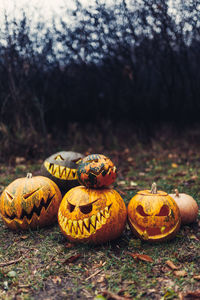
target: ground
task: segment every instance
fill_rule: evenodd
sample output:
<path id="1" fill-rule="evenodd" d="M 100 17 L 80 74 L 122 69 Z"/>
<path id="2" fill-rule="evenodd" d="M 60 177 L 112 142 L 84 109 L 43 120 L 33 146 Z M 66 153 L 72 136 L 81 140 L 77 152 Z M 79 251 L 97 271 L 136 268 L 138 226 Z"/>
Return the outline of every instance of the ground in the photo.
<path id="1" fill-rule="evenodd" d="M 118 240 L 97 246 L 87 245 L 73 245 L 62 235 L 57 224 L 48 228 L 39 229 L 35 231 L 13 232 L 6 227 L 1 220 L 0 225 L 0 299 L 50 299 L 154 299 L 200 299 L 199 281 L 200 277 L 200 216 L 196 222 L 190 225 L 182 226 L 176 237 L 170 241 L 154 244 L 142 241 L 133 236 L 128 226 Z M 160 189 L 170 193 L 176 188 L 193 196 L 200 206 L 200 162 L 199 158 L 200 148 L 194 143 L 186 142 L 184 138 L 179 140 L 169 141 L 168 139 L 157 141 L 153 140 L 150 144 L 144 145 L 139 143 L 132 145 L 124 144 L 109 150 L 102 149 L 102 153 L 108 155 L 116 165 L 118 170 L 118 177 L 114 187 L 120 194 L 127 205 L 130 199 L 140 190 L 149 189 L 154 180 Z M 2 191 L 6 185 L 16 178 L 26 176 L 27 170 L 35 175 L 40 173 L 41 161 L 27 161 L 17 157 L 13 165 L 1 164 L 0 169 L 0 187 Z M 90 153 L 99 152 L 99 149 L 90 149 L 84 152 Z M 137 254 L 135 258 L 130 254 Z"/>

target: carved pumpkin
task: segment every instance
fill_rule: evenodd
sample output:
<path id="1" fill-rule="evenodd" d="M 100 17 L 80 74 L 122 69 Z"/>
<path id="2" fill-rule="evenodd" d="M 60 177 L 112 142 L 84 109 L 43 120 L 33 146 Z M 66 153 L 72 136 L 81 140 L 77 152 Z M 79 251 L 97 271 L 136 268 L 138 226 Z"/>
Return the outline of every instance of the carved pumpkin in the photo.
<path id="1" fill-rule="evenodd" d="M 57 184 L 60 189 L 62 193 L 66 193 L 69 189 L 78 185 L 79 185 L 78 179 L 77 176 L 77 168 L 78 164 L 77 163 L 83 156 L 82 154 L 70 151 L 62 151 L 52 155 L 45 160 L 41 168 L 42 175 L 46 176 L 52 180 Z"/>
<path id="2" fill-rule="evenodd" d="M 92 188 L 97 188 L 106 187 L 113 183 L 115 180 L 117 175 L 116 172 L 116 168 L 112 161 L 108 158 L 105 156 L 101 154 L 91 154 L 93 155 L 89 155 L 81 160 L 77 171 L 78 177 L 79 182 L 87 187 Z"/>
<path id="3" fill-rule="evenodd" d="M 19 178 L 15 180 L 6 187 L 3 192 L 0 199 L 0 214 L 3 220 L 8 227 L 14 230 L 22 229 L 25 230 L 29 228 L 33 229 L 38 227 L 42 227 L 51 224 L 56 221 L 57 217 L 58 208 L 62 198 L 61 193 L 59 189 L 55 183 L 48 178 L 42 176 L 38 176 L 32 177 L 32 174 L 28 173 L 26 178 Z"/>
<path id="4" fill-rule="evenodd" d="M 175 236 L 180 227 L 180 222 L 181 222 L 179 209 L 173 198 L 169 196 L 166 192 L 158 191 L 155 182 L 152 186 L 152 190 L 148 190 L 140 191 L 131 199 L 128 205 L 128 221 L 131 229 L 134 234 L 141 239 L 146 240 L 153 241 L 157 241 L 166 240 L 171 238 Z"/>
<path id="5" fill-rule="evenodd" d="M 114 189 L 89 189 L 83 186 L 78 186 L 67 192 L 62 201 L 58 213 L 58 221 L 62 232 L 71 242 L 89 242 L 97 244 L 106 242 L 114 239 L 120 236 L 125 227 L 127 212 L 124 202 L 120 195 Z"/>

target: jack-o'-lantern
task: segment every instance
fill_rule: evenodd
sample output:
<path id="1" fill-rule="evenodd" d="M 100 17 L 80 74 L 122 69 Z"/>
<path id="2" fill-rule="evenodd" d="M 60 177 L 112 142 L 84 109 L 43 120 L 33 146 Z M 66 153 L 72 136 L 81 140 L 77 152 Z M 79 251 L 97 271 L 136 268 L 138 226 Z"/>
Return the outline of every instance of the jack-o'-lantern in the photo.
<path id="1" fill-rule="evenodd" d="M 108 188 L 102 189 L 90 189 L 83 186 L 77 186 L 66 193 L 60 205 L 58 213 L 58 222 L 62 232 L 71 242 L 86 242 L 100 244 L 116 238 L 120 236 L 125 227 L 127 214 L 126 207 L 123 200 L 117 191 Z"/>
<path id="2" fill-rule="evenodd" d="M 92 154 L 87 156 L 80 161 L 79 166 L 77 170 L 78 178 L 79 182 L 87 187 L 92 188 L 99 188 L 106 187 L 113 183 L 115 180 L 117 175 L 116 172 L 116 168 L 112 161 L 107 157 L 101 154 Z"/>
<path id="3" fill-rule="evenodd" d="M 83 155 L 79 153 L 70 151 L 62 151 L 52 155 L 45 160 L 41 168 L 41 171 L 42 175 L 47 177 L 54 181 L 58 186 L 63 194 L 67 192 L 70 188 L 77 186 L 79 184 L 77 176 L 77 169 L 78 165 L 77 163 L 82 157 L 83 159 Z"/>
<path id="4" fill-rule="evenodd" d="M 169 196 L 166 192 L 162 191 L 158 191 L 155 182 L 150 190 L 139 191 L 130 201 L 128 205 L 128 221 L 131 229 L 134 234 L 141 239 L 151 241 L 157 241 L 166 240 L 171 238 L 175 236 L 180 227 L 181 220 L 180 216 L 180 212 L 178 207 L 173 198 Z"/>
<path id="5" fill-rule="evenodd" d="M 10 228 L 14 230 L 20 229 L 25 230 L 29 228 L 34 229 L 38 227 L 43 227 L 53 223 L 57 220 L 57 216 L 58 208 L 60 204 L 62 198 L 61 193 L 57 185 L 53 181 L 48 178 L 42 176 L 38 176 L 32 177 L 32 173 L 28 173 L 26 178 L 19 178 L 15 180 L 6 187 L 3 192 L 0 198 L 0 214 L 5 224 Z"/>

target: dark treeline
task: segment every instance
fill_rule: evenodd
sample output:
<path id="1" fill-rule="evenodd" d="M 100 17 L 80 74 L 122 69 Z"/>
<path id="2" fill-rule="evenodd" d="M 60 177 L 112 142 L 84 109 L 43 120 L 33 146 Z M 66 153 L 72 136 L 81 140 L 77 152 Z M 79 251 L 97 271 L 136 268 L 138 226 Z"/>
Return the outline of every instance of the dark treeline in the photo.
<path id="1" fill-rule="evenodd" d="M 23 141 L 27 140 L 29 136 L 32 141 L 37 138 L 38 132 L 45 137 L 48 133 L 66 132 L 69 123 L 95 123 L 99 124 L 110 119 L 115 125 L 125 120 L 149 128 L 156 124 L 164 122 L 173 122 L 181 126 L 199 121 L 200 109 L 200 1 L 175 1 L 169 6 L 167 0 L 152 0 L 132 1 L 131 5 L 124 0 L 118 1 L 112 7 L 96 0 L 95 5 L 85 8 L 76 0 L 76 8 L 70 10 L 66 8 L 63 15 L 53 21 L 50 27 L 46 27 L 42 20 L 32 29 L 31 21 L 24 12 L 19 19 L 10 19 L 5 15 L 4 29 L 1 33 L 0 52 L 0 135 L 5 144 L 12 136 L 14 144 L 19 138 Z"/>

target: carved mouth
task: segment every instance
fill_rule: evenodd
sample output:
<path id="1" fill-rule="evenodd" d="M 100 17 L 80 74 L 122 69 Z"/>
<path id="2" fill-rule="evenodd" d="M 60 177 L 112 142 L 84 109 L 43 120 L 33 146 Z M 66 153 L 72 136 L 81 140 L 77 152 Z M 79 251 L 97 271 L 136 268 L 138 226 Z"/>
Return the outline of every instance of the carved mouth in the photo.
<path id="1" fill-rule="evenodd" d="M 159 239 L 166 236 L 167 235 L 169 235 L 174 232 L 179 225 L 180 225 L 178 221 L 177 224 L 175 226 L 171 227 L 164 226 L 160 227 L 144 227 L 138 224 L 137 225 L 132 223 L 129 218 L 129 220 L 132 226 L 135 230 L 144 240 L 155 239 Z"/>
<path id="2" fill-rule="evenodd" d="M 60 222 L 59 222 L 62 228 L 66 233 L 66 234 L 71 236 L 74 238 L 82 239 L 87 237 L 93 234 L 98 230 L 104 225 L 105 225 L 107 221 L 110 217 L 110 208 L 112 204 L 109 204 L 111 205 L 105 207 L 104 209 L 99 211 L 97 215 L 93 215 L 90 217 L 78 220 L 79 221 L 75 220 L 67 219 L 66 217 L 62 216 L 60 211 L 59 209 L 58 217 Z"/>
<path id="3" fill-rule="evenodd" d="M 110 167 L 107 169 L 105 169 L 104 164 L 100 169 L 96 168 L 91 168 L 90 171 L 91 174 L 96 176 L 100 174 L 104 175 L 102 176 L 108 175 L 112 172 L 115 173 L 116 171 L 116 167 L 114 166 L 115 167 Z"/>
<path id="4" fill-rule="evenodd" d="M 65 180 L 77 180 L 77 170 L 75 169 L 70 169 L 70 168 L 55 164 L 45 161 L 44 164 L 45 167 L 50 174 L 57 178 Z"/>
<path id="5" fill-rule="evenodd" d="M 46 203 L 43 197 L 42 199 L 39 206 L 34 205 L 32 211 L 29 213 L 27 213 L 23 208 L 22 210 L 20 218 L 15 214 L 13 214 L 10 216 L 7 214 L 4 216 L 11 221 L 15 219 L 17 221 L 21 220 L 21 221 L 25 218 L 27 219 L 28 223 L 31 223 L 31 221 L 34 215 L 36 215 L 37 218 L 39 218 L 41 214 L 41 211 L 44 210 L 46 211 L 47 210 L 55 195 L 55 193 L 52 197 L 48 197 L 46 201 Z"/>

